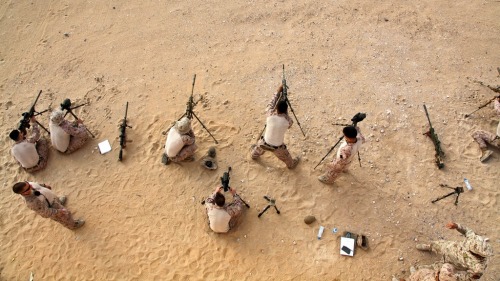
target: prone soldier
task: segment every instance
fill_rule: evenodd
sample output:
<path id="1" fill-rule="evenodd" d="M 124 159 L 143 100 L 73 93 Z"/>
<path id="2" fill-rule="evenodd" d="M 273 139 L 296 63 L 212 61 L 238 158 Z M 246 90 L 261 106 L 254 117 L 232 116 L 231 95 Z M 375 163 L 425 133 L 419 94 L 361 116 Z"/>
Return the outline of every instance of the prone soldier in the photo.
<path id="1" fill-rule="evenodd" d="M 455 269 L 466 271 L 468 278 L 479 279 L 483 274 L 487 266 L 487 262 L 492 253 L 491 245 L 488 243 L 489 239 L 476 234 L 474 231 L 459 224 L 451 222 L 446 225 L 447 228 L 456 230 L 466 237 L 464 241 L 460 242 L 450 241 L 433 241 L 429 244 L 417 244 L 416 249 L 423 251 L 432 251 L 439 255 L 442 255 L 444 260 L 457 268 Z"/>

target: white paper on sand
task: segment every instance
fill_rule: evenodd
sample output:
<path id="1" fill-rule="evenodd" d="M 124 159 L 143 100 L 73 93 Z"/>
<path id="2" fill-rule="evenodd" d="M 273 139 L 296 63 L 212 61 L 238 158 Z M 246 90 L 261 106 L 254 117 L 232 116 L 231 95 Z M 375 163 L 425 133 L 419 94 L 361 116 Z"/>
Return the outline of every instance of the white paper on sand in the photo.
<path id="1" fill-rule="evenodd" d="M 108 140 L 105 140 L 101 142 L 98 145 L 99 149 L 101 154 L 104 154 L 111 151 L 111 146 Z"/>
<path id="2" fill-rule="evenodd" d="M 354 244 L 355 242 L 353 238 L 341 237 L 340 248 L 340 253 L 341 255 L 352 256 L 354 255 Z M 349 250 L 346 252 L 344 247 L 348 248 Z"/>

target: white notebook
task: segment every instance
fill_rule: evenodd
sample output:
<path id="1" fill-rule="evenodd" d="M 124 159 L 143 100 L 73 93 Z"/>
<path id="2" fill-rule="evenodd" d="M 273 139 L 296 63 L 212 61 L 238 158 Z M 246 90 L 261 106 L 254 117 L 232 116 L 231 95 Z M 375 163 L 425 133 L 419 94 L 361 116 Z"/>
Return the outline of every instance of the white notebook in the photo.
<path id="1" fill-rule="evenodd" d="M 99 150 L 101 154 L 104 154 L 111 151 L 111 146 L 108 140 L 105 140 L 103 141 L 98 144 Z"/>

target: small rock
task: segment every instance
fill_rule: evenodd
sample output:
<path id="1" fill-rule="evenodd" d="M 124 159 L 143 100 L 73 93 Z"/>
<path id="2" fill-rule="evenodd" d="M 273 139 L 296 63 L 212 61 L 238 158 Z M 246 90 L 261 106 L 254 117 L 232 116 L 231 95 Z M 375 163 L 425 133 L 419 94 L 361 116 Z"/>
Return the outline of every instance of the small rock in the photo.
<path id="1" fill-rule="evenodd" d="M 399 257 L 398 259 L 399 261 L 403 261 L 405 259 L 403 257 Z"/>
<path id="2" fill-rule="evenodd" d="M 304 222 L 309 225 L 310 224 L 314 222 L 315 220 L 316 222 L 316 218 L 314 216 L 308 215 L 310 216 L 306 216 L 304 219 Z"/>

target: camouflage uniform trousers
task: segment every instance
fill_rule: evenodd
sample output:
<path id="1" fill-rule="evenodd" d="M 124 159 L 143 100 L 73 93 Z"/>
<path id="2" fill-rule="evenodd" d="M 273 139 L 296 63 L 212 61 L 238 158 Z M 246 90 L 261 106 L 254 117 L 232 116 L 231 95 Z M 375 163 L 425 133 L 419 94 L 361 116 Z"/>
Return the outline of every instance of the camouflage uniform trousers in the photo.
<path id="1" fill-rule="evenodd" d="M 84 130 L 84 126 L 77 134 L 70 137 L 70 141 L 67 149 L 64 153 L 68 154 L 73 152 L 80 148 L 86 143 L 89 138 L 89 136 L 85 129 Z"/>
<path id="2" fill-rule="evenodd" d="M 72 216 L 71 212 L 67 209 L 66 210 L 67 213 L 59 212 L 52 216 L 50 218 L 55 221 L 58 222 L 64 226 L 69 229 L 76 229 L 77 227 L 76 223 Z M 58 198 L 52 203 L 52 208 L 59 209 L 63 209 L 65 208 L 59 199 Z"/>
<path id="3" fill-rule="evenodd" d="M 436 264 L 431 266 L 427 266 L 420 268 L 411 274 L 408 281 L 433 281 L 437 280 L 442 281 L 467 281 L 472 279 L 468 278 L 464 272 L 456 272 L 454 266 L 448 263 L 441 264 Z"/>
<path id="4" fill-rule="evenodd" d="M 177 155 L 173 157 L 169 157 L 171 161 L 176 162 L 180 162 L 188 159 L 189 158 L 194 157 L 195 152 L 197 148 L 197 146 L 194 142 L 193 144 L 185 146 L 181 149 Z"/>
<path id="5" fill-rule="evenodd" d="M 288 168 L 290 168 L 294 167 L 295 162 L 294 160 L 287 149 L 286 145 L 283 144 L 277 148 L 269 151 L 274 152 L 274 154 L 277 158 L 285 163 Z M 252 147 L 251 158 L 255 160 L 265 153 L 266 149 L 263 148 L 266 144 L 262 137 L 256 145 Z"/>
<path id="6" fill-rule="evenodd" d="M 326 165 L 326 172 L 319 177 L 323 178 L 323 182 L 328 184 L 332 184 L 342 173 L 346 173 L 347 172 L 350 165 L 350 163 L 340 162 L 342 161 L 339 161 L 335 160 L 330 163 Z"/>
<path id="7" fill-rule="evenodd" d="M 467 252 L 462 249 L 461 243 L 453 241 L 432 241 L 430 244 L 432 251 L 439 255 L 442 255 L 445 262 L 453 264 L 457 269 L 462 270 L 466 270 L 471 273 L 476 275 L 481 276 L 484 271 L 486 266 L 478 260 L 473 257 Z"/>
<path id="8" fill-rule="evenodd" d="M 235 196 L 235 200 L 227 206 L 226 210 L 231 216 L 231 218 L 229 222 L 229 229 L 233 229 L 240 223 L 243 211 L 243 203 L 241 199 L 239 196 Z"/>
<path id="9" fill-rule="evenodd" d="M 473 139 L 478 143 L 480 148 L 482 149 L 486 149 L 487 148 L 487 144 L 489 144 L 498 148 L 500 148 L 500 140 L 495 140 L 496 136 L 492 133 L 486 131 L 480 130 L 476 131 L 472 134 Z"/>
<path id="10" fill-rule="evenodd" d="M 39 161 L 37 165 L 33 167 L 24 169 L 28 172 L 35 172 L 44 169 L 46 166 L 48 161 L 49 149 L 49 145 L 47 139 L 46 139 L 42 137 L 36 143 L 36 149 L 39 156 Z"/>

